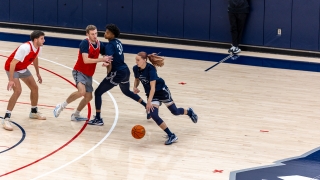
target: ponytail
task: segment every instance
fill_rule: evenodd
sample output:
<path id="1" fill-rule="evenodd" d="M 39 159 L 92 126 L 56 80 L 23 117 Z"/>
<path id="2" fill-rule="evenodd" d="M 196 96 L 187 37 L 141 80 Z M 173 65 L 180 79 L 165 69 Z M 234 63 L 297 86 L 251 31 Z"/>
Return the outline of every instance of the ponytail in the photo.
<path id="1" fill-rule="evenodd" d="M 138 55 L 142 57 L 142 58 L 147 60 L 148 58 L 150 62 L 156 67 L 162 67 L 164 64 L 164 58 L 163 58 L 159 56 L 155 53 L 154 53 L 147 55 L 147 53 L 145 52 L 139 52 Z"/>

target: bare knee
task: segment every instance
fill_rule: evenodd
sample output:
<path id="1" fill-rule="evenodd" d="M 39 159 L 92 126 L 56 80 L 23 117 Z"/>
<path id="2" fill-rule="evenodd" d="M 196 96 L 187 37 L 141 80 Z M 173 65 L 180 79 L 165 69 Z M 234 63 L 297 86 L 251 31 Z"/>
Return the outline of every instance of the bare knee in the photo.
<path id="1" fill-rule="evenodd" d="M 78 94 L 80 97 L 85 95 L 85 92 L 78 92 Z"/>
<path id="2" fill-rule="evenodd" d="M 14 93 L 14 95 L 19 97 L 21 95 L 22 91 L 22 89 L 18 88 L 20 89 L 15 89 L 13 95 Z"/>
<path id="3" fill-rule="evenodd" d="M 36 85 L 33 86 L 29 89 L 33 92 L 38 92 L 38 86 Z"/>
<path id="4" fill-rule="evenodd" d="M 78 95 L 79 97 L 87 95 L 86 94 L 86 93 L 85 89 L 78 89 Z"/>
<path id="5" fill-rule="evenodd" d="M 92 99 L 93 98 L 92 95 L 86 95 L 85 98 L 86 102 L 90 102 Z"/>

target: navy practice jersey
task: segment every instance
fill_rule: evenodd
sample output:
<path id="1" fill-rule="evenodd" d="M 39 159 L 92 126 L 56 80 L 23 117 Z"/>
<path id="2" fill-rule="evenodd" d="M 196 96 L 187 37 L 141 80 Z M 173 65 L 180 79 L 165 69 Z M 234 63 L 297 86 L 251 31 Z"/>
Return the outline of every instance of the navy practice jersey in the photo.
<path id="1" fill-rule="evenodd" d="M 157 91 L 162 90 L 165 86 L 166 88 L 165 82 L 162 78 L 158 77 L 156 69 L 152 64 L 148 63 L 144 69 L 140 70 L 140 69 L 136 64 L 133 68 L 133 70 L 135 78 L 139 78 L 139 79 L 143 85 L 146 94 L 149 94 L 151 89 L 150 82 L 156 80 L 156 84 L 155 91 Z"/>
<path id="2" fill-rule="evenodd" d="M 112 70 L 110 71 L 116 71 L 121 70 L 128 67 L 124 61 L 123 47 L 121 42 L 117 39 L 112 39 L 114 40 L 110 40 L 108 44 L 107 44 L 105 48 L 106 52 L 106 55 L 113 56 L 112 66 Z"/>

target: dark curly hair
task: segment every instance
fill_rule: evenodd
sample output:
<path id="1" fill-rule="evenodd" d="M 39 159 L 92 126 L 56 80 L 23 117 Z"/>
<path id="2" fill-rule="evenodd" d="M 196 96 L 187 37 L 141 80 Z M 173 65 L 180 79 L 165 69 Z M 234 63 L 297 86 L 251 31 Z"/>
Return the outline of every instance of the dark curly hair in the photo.
<path id="1" fill-rule="evenodd" d="M 106 30 L 107 29 L 113 33 L 116 38 L 119 37 L 120 33 L 120 31 L 118 27 L 114 24 L 109 24 L 106 26 Z"/>

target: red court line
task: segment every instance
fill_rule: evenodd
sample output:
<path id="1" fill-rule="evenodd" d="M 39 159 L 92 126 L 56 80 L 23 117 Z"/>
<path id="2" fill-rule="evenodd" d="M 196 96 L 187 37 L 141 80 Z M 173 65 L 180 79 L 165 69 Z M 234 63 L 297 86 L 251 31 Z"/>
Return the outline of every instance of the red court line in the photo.
<path id="1" fill-rule="evenodd" d="M 8 149 L 10 147 L 4 146 L 0 146 L 0 147 L 4 147 Z"/>
<path id="2" fill-rule="evenodd" d="M 0 177 L 2 177 L 10 174 L 25 168 L 34 164 L 54 154 L 65 147 L 73 141 L 83 132 L 87 125 L 87 121 L 86 121 L 83 126 L 77 134 L 71 139 L 66 143 L 59 148 L 55 150 L 47 155 L 33 162 L 21 167 L 11 171 L 4 174 L 1 174 Z M 56 73 L 45 68 L 39 66 L 39 68 L 51 73 L 63 79 L 75 87 L 76 87 L 76 85 L 67 79 Z M 91 114 L 91 106 L 89 102 L 88 104 L 88 119 L 90 118 Z M 1 56 L 5 57 L 6 56 L 0 55 Z"/>
<path id="3" fill-rule="evenodd" d="M 39 104 L 36 106 L 41 106 L 46 107 L 55 108 L 55 106 L 47 105 Z M 15 103 L 22 104 L 26 104 L 31 105 L 31 103 L 23 102 L 17 102 Z M 9 102 L 6 100 L 0 100 L 0 102 Z M 66 108 L 64 109 L 74 110 L 74 108 Z"/>

